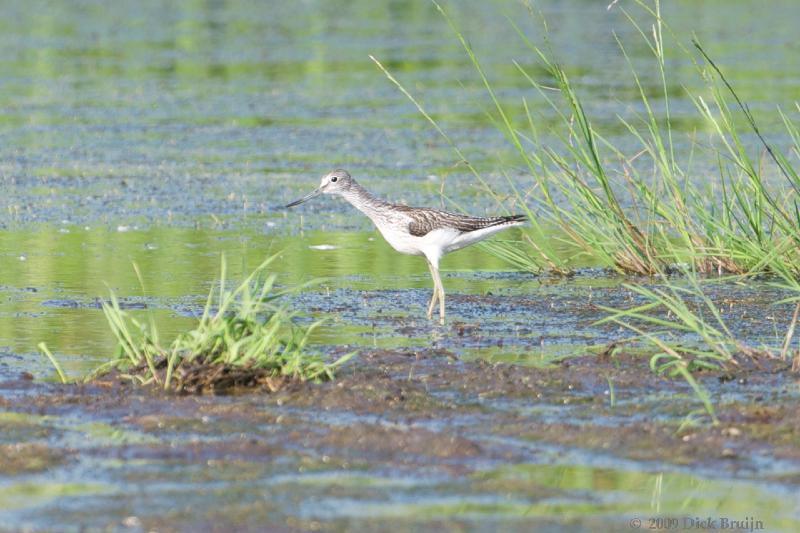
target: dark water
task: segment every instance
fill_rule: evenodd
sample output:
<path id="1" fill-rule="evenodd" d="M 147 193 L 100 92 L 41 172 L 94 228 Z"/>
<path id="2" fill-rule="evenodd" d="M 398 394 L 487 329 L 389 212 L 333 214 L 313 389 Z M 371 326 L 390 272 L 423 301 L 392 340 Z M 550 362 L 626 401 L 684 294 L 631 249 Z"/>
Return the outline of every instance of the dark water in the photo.
<path id="1" fill-rule="evenodd" d="M 478 214 L 497 210 L 446 143 L 367 57 L 374 54 L 422 103 L 491 183 L 504 190 L 504 167 L 521 188 L 533 185 L 513 163 L 513 151 L 486 114 L 492 104 L 460 44 L 432 3 L 426 1 L 278 2 L 33 2 L 0 3 L 0 376 L 50 375 L 49 365 L 35 352 L 36 343 L 46 341 L 72 374 L 87 370 L 115 346 L 97 304 L 110 287 L 130 303 L 151 308 L 166 334 L 186 328 L 217 273 L 221 251 L 237 274 L 257 265 L 264 256 L 282 250 L 280 281 L 287 284 L 325 275 L 326 285 L 299 298 L 296 304 L 314 315 L 333 317 L 335 326 L 321 332 L 315 342 L 323 350 L 342 344 L 363 347 L 442 346 L 463 357 L 537 364 L 624 335 L 592 324 L 599 317 L 586 301 L 621 304 L 631 300 L 616 279 L 593 275 L 557 283 L 508 270 L 480 248 L 465 250 L 443 262 L 452 321 L 483 325 L 481 338 L 442 337 L 422 320 L 430 283 L 421 260 L 396 255 L 367 224 L 341 202 L 326 200 L 287 214 L 272 208 L 315 187 L 320 175 L 334 167 L 345 167 L 377 194 L 410 204 L 445 205 L 448 198 Z M 774 112 L 776 104 L 791 112 L 800 84 L 796 27 L 800 4 L 789 1 L 666 2 L 663 14 L 683 44 L 695 32 L 776 141 L 783 141 Z M 623 148 L 634 148 L 617 121 L 642 110 L 627 65 L 613 36 L 619 35 L 648 92 L 656 94 L 660 83 L 646 47 L 617 6 L 608 11 L 606 1 L 537 1 L 547 19 L 551 45 L 572 76 L 597 125 Z M 468 1 L 445 6 L 476 51 L 498 96 L 518 111 L 524 97 L 543 125 L 556 119 L 514 66 L 514 60 L 538 76 L 542 69 L 508 22 L 513 19 L 537 43 L 546 39 L 538 19 L 522 2 Z M 574 486 L 610 498 L 596 480 L 642 499 L 640 487 L 705 488 L 722 507 L 752 492 L 759 501 L 770 498 L 762 485 L 748 486 L 734 496 L 718 483 L 670 473 L 664 481 L 626 466 L 619 471 L 569 464 L 564 472 L 548 469 L 512 474 L 534 476 L 546 485 L 574 476 Z M 108 490 L 73 468 L 49 485 L 38 477 L 7 479 L 0 484 L 0 509 L 13 528 L 24 524 L 37 505 L 60 505 L 62 497 Z M 675 50 L 668 53 L 669 84 L 680 158 L 689 156 L 689 140 L 709 134 L 681 87 L 697 90 L 701 83 L 690 60 Z M 456 515 L 464 510 L 453 502 L 409 497 L 377 508 L 359 507 L 356 500 L 329 501 L 323 516 L 393 516 L 437 505 Z M 784 311 L 760 313 L 758 320 L 744 325 L 754 341 L 776 344 L 786 323 Z M 301 485 L 316 481 L 305 477 L 280 481 L 302 498 Z M 763 307 L 781 295 L 762 291 L 748 297 Z M 517 310 L 504 297 L 542 300 Z M 144 276 L 144 295 L 130 263 L 137 262 Z M 387 480 L 358 478 L 351 483 L 381 484 Z M 67 436 L 75 432 L 76 421 L 65 421 Z M 528 314 L 535 304 L 541 313 L 533 319 Z"/>

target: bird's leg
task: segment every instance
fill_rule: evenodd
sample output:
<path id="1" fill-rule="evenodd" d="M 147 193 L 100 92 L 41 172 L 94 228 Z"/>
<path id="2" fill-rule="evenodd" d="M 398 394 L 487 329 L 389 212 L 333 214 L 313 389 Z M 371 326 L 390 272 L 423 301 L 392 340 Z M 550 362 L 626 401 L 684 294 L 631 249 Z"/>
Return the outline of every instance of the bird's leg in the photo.
<path id="1" fill-rule="evenodd" d="M 430 262 L 426 260 L 434 283 L 434 285 L 432 297 L 428 307 L 427 316 L 429 320 L 432 318 L 432 313 L 438 298 L 438 286 L 437 282 L 436 277 L 434 273 L 433 267 Z"/>
<path id="2" fill-rule="evenodd" d="M 431 273 L 434 278 L 435 290 L 435 296 L 438 291 L 438 293 L 440 324 L 444 326 L 445 320 L 445 297 L 443 285 L 440 277 L 438 268 L 432 265 L 431 266 Z"/>
<path id="3" fill-rule="evenodd" d="M 443 325 L 445 324 L 445 294 L 443 286 L 441 280 L 439 282 L 440 295 L 439 293 L 440 316 L 440 324 Z"/>

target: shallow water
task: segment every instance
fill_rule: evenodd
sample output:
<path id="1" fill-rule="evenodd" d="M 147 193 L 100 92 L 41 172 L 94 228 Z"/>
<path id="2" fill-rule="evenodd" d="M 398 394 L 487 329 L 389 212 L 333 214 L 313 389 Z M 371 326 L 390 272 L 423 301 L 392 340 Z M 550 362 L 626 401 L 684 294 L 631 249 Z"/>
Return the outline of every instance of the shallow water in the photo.
<path id="1" fill-rule="evenodd" d="M 410 360 L 437 353 L 432 372 L 468 361 L 511 362 L 538 369 L 629 335 L 615 327 L 595 325 L 599 305 L 626 306 L 636 301 L 619 278 L 589 269 L 570 280 L 513 272 L 480 248 L 465 249 L 443 260 L 449 324 L 441 329 L 423 319 L 431 283 L 423 260 L 397 255 L 348 205 L 326 198 L 285 214 L 273 208 L 310 190 L 324 171 L 343 165 L 379 195 L 416 205 L 462 205 L 475 214 L 498 211 L 448 146 L 367 57 L 374 54 L 421 100 L 473 163 L 501 191 L 513 151 L 484 113 L 492 104 L 448 25 L 430 2 L 299 2 L 268 6 L 258 2 L 82 2 L 76 5 L 37 0 L 0 6 L 0 335 L 0 443 L 24 458 L 0 474 L 0 516 L 3 527 L 57 529 L 70 521 L 94 527 L 142 528 L 140 518 L 167 517 L 149 525 L 193 528 L 241 512 L 244 528 L 266 523 L 296 528 L 386 528 L 408 516 L 402 527 L 620 529 L 634 516 L 771 515 L 770 530 L 796 530 L 799 518 L 790 494 L 797 484 L 797 461 L 762 450 L 744 466 L 716 471 L 717 462 L 688 471 L 680 466 L 556 442 L 532 443 L 491 433 L 491 417 L 523 417 L 535 430 L 569 420 L 604 427 L 654 421 L 675 427 L 697 403 L 681 388 L 673 412 L 667 391 L 638 388 L 618 399 L 622 412 L 582 411 L 569 403 L 612 394 L 610 389 L 572 390 L 544 405 L 501 389 L 475 400 L 464 395 L 457 380 L 431 393 L 434 400 L 453 405 L 466 437 L 483 451 L 472 457 L 458 449 L 442 458 L 375 456 L 359 465 L 357 448 L 303 440 L 320 426 L 327 432 L 356 423 L 406 424 L 405 413 L 359 415 L 354 406 L 266 406 L 251 397 L 252 415 L 297 416 L 290 439 L 269 440 L 282 426 L 226 414 L 193 419 L 197 401 L 209 410 L 237 404 L 242 399 L 208 398 L 188 400 L 180 408 L 150 397 L 116 410 L 100 390 L 85 393 L 70 406 L 49 383 L 17 381 L 22 372 L 52 379 L 52 369 L 34 347 L 45 340 L 73 376 L 91 369 L 115 347 L 98 304 L 112 288 L 134 315 L 153 314 L 166 338 L 191 325 L 226 255 L 231 277 L 238 277 L 275 252 L 280 284 L 326 279 L 294 299 L 293 305 L 311 316 L 331 319 L 312 342 L 322 352 L 401 353 Z M 695 31 L 775 141 L 783 142 L 773 112 L 775 105 L 791 108 L 800 78 L 795 27 L 800 3 L 786 2 L 668 2 L 664 14 L 684 41 Z M 607 2 L 542 1 L 553 47 L 574 79 L 597 126 L 625 150 L 636 150 L 616 119 L 639 112 L 636 92 L 612 32 L 621 37 L 649 95 L 659 87 L 646 50 L 618 8 L 606 10 Z M 544 37 L 535 16 L 515 1 L 467 2 L 446 6 L 474 47 L 499 97 L 517 108 L 524 96 L 543 125 L 555 118 L 515 69 L 514 59 L 538 77 L 543 73 L 508 23 L 511 17 L 538 43 Z M 710 292 L 731 325 L 753 344 L 779 345 L 792 310 L 770 304 L 785 295 L 765 284 L 721 285 Z M 680 88 L 700 86 L 690 62 L 677 53 L 668 58 L 678 157 L 689 157 L 689 140 L 708 133 Z M 797 384 L 787 378 L 743 391 L 713 388 L 720 403 L 797 397 Z M 412 423 L 449 439 L 448 418 L 425 410 Z M 510 166 L 510 178 L 523 190 L 534 185 L 524 170 Z M 707 181 L 705 154 L 694 152 L 695 180 Z M 164 428 L 136 417 L 172 413 Z M 472 419 L 473 401 L 492 416 Z M 216 506 L 195 521 L 188 509 Z M 336 450 L 337 466 L 324 462 L 328 448 Z M 203 447 L 206 441 L 223 441 L 221 449 Z M 131 264 L 142 269 L 143 288 Z"/>
<path id="2" fill-rule="evenodd" d="M 425 319 L 424 311 L 431 294 L 431 278 L 422 258 L 397 254 L 374 232 L 306 232 L 286 236 L 288 219 L 265 233 L 220 231 L 159 227 L 121 231 L 64 226 L 54 239 L 52 228 L 38 228 L 0 234 L 0 247 L 5 250 L 8 266 L 0 276 L 0 348 L 22 359 L 8 362 L 9 369 L 46 371 L 47 363 L 33 348 L 42 340 L 64 359 L 67 370 L 80 374 L 106 358 L 117 345 L 102 316 L 101 303 L 112 289 L 130 313 L 141 318 L 153 315 L 165 340 L 193 326 L 220 271 L 220 260 L 224 255 L 229 279 L 241 279 L 268 256 L 278 254 L 273 268 L 281 285 L 294 285 L 318 279 L 320 285 L 293 297 L 292 306 L 311 317 L 324 317 L 333 320 L 312 339 L 320 350 L 339 346 L 422 349 L 431 346 L 451 350 L 462 358 L 540 364 L 629 337 L 629 333 L 614 326 L 593 324 L 604 315 L 600 306 L 622 308 L 641 301 L 621 284 L 631 280 L 588 269 L 571 279 L 504 271 L 504 264 L 477 246 L 447 256 L 442 264 L 450 327 L 442 329 Z M 727 283 L 709 287 L 708 294 L 719 303 L 724 318 L 754 345 L 779 345 L 792 311 L 789 305 L 775 306 L 770 304 L 790 295 L 762 282 L 745 285 Z M 134 264 L 143 275 L 140 283 Z"/>

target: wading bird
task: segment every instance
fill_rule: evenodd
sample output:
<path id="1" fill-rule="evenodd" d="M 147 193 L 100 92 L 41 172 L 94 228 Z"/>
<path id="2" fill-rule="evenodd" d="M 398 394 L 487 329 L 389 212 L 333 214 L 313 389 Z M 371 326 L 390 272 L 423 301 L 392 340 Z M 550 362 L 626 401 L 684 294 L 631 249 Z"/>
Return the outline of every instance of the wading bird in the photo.
<path id="1" fill-rule="evenodd" d="M 425 256 L 434 284 L 433 294 L 426 315 L 430 320 L 438 299 L 440 323 L 444 325 L 445 311 L 445 293 L 439 273 L 439 261 L 444 254 L 469 246 L 507 228 L 522 225 L 528 218 L 524 215 L 489 217 L 475 217 L 428 208 L 419 208 L 390 203 L 377 198 L 354 180 L 346 170 L 337 169 L 324 176 L 318 189 L 305 196 L 283 207 L 288 208 L 302 204 L 322 194 L 331 194 L 340 196 L 371 219 L 386 241 L 400 253 Z"/>

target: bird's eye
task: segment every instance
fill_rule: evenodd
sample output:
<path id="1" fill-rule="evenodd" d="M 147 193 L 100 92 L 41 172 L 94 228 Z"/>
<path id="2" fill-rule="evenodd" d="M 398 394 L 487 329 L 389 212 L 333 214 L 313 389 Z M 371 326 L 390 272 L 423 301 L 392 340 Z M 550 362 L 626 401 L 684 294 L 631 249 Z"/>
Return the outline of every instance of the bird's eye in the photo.
<path id="1" fill-rule="evenodd" d="M 332 176 L 330 180 L 332 183 L 336 183 L 338 181 L 338 177 L 336 176 Z"/>

